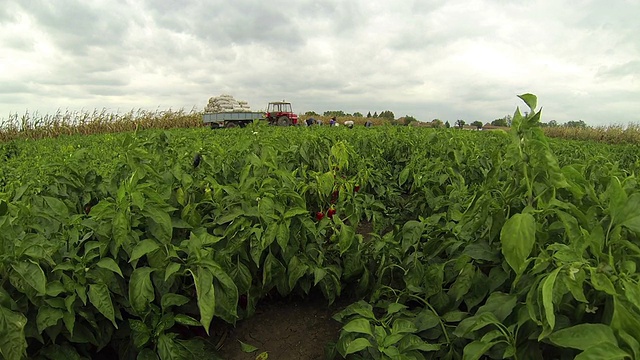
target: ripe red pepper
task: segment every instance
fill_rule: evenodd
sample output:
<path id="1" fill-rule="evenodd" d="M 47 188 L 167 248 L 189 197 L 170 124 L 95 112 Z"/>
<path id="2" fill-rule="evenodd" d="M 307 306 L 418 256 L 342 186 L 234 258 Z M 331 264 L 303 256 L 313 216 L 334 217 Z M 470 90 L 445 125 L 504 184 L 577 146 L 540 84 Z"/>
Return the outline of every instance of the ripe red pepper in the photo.
<path id="1" fill-rule="evenodd" d="M 360 188 L 359 184 L 358 186 L 357 184 L 354 188 L 354 192 L 359 192 Z"/>
<path id="2" fill-rule="evenodd" d="M 316 215 L 316 220 L 319 221 L 323 219 L 324 217 L 324 213 L 322 212 L 317 212 Z"/>
<path id="3" fill-rule="evenodd" d="M 327 216 L 331 219 L 332 219 L 336 212 L 337 211 L 333 208 L 330 208 L 327 212 Z"/>

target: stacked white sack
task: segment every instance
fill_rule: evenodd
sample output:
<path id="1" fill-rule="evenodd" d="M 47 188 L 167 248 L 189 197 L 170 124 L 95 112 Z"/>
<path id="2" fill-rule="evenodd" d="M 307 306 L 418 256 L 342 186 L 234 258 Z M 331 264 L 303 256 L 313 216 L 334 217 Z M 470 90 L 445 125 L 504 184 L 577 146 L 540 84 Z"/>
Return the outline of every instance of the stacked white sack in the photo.
<path id="1" fill-rule="evenodd" d="M 205 107 L 205 112 L 213 113 L 222 112 L 246 112 L 251 111 L 249 105 L 247 101 L 239 101 L 234 99 L 233 96 L 227 94 L 223 94 L 217 97 L 211 97 L 208 103 Z"/>

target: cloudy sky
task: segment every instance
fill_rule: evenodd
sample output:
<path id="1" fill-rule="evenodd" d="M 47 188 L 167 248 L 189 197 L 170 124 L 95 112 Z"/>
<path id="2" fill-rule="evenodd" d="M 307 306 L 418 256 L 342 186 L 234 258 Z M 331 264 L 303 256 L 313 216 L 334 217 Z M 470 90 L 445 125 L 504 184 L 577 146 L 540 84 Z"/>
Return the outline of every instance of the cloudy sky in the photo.
<path id="1" fill-rule="evenodd" d="M 335 110 L 364 113 L 391 109 L 397 117 L 410 115 L 424 121 L 439 118 L 444 120 L 489 121 L 512 113 L 521 103 L 515 95 L 528 92 L 538 95 L 544 121 L 584 120 L 589 125 L 640 123 L 640 1 L 560 0 L 517 1 L 497 0 L 387 0 L 126 0 L 0 0 L 0 118 L 27 111 L 45 114 L 60 110 L 104 109 L 121 113 L 134 109 L 203 109 L 209 97 L 227 93 L 248 102 L 254 110 L 264 109 L 268 101 L 285 99 L 293 103 L 295 112 Z"/>

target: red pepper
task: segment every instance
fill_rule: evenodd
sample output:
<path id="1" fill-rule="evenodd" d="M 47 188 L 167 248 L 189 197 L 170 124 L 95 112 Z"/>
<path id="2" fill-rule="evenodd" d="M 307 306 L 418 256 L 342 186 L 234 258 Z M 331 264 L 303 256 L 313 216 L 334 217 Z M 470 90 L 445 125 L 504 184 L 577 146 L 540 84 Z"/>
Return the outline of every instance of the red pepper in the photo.
<path id="1" fill-rule="evenodd" d="M 334 208 L 330 208 L 327 212 L 327 216 L 332 219 L 336 212 L 336 210 Z"/>
<path id="2" fill-rule="evenodd" d="M 324 213 L 322 212 L 317 212 L 316 215 L 316 220 L 319 221 L 323 219 L 324 217 Z"/>
<path id="3" fill-rule="evenodd" d="M 354 188 L 354 192 L 359 192 L 360 188 L 359 184 L 358 186 L 357 184 Z"/>
<path id="4" fill-rule="evenodd" d="M 340 191 L 336 190 L 332 193 L 332 197 L 331 202 L 333 205 L 337 200 L 339 196 L 339 192 Z"/>

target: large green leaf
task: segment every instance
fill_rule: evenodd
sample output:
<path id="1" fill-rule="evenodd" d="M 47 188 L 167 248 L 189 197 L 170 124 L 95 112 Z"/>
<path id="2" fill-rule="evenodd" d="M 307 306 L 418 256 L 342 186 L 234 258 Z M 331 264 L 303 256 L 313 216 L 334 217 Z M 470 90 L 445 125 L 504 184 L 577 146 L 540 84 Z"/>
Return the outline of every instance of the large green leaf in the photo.
<path id="1" fill-rule="evenodd" d="M 39 264 L 31 260 L 25 260 L 27 261 L 22 261 L 12 264 L 12 267 L 21 278 L 38 292 L 38 294 L 44 295 L 46 291 L 46 277 L 42 269 Z"/>
<path id="2" fill-rule="evenodd" d="M 431 344 L 426 341 L 422 339 L 418 336 L 413 334 L 408 334 L 402 338 L 399 344 L 399 349 L 404 352 L 405 351 L 419 350 L 423 352 L 427 352 L 436 351 L 440 350 L 441 346 L 438 344 Z"/>
<path id="3" fill-rule="evenodd" d="M 466 263 L 457 277 L 455 281 L 450 288 L 448 294 L 453 297 L 454 301 L 458 301 L 464 297 L 470 290 L 475 273 L 475 267 L 470 263 Z"/>
<path id="4" fill-rule="evenodd" d="M 624 216 L 621 224 L 634 232 L 638 235 L 640 235 L 640 193 L 635 193 L 628 197 L 627 202 L 622 210 Z"/>
<path id="5" fill-rule="evenodd" d="M 584 323 L 586 324 L 581 324 L 559 330 L 549 335 L 548 339 L 556 345 L 564 347 L 585 350 L 591 347 L 604 342 L 608 342 L 613 344 L 617 344 L 616 338 L 610 326 L 603 324 L 598 324 Z"/>
<path id="6" fill-rule="evenodd" d="M 534 112 L 537 106 L 537 96 L 533 94 L 527 93 L 520 95 L 517 96 L 520 98 L 526 103 L 532 113 Z"/>
<path id="7" fill-rule="evenodd" d="M 371 329 L 371 325 L 369 321 L 361 318 L 358 318 L 351 321 L 343 326 L 343 330 L 348 332 L 355 333 L 360 333 L 369 335 L 373 336 Z"/>
<path id="8" fill-rule="evenodd" d="M 301 262 L 298 257 L 294 255 L 289 262 L 288 271 L 288 284 L 290 289 L 293 289 L 297 283 L 299 279 L 305 275 L 309 267 Z"/>
<path id="9" fill-rule="evenodd" d="M 632 309 L 632 305 L 615 296 L 613 297 L 614 303 L 614 307 L 613 316 L 611 322 L 611 326 L 615 333 L 623 331 L 627 333 L 632 337 L 636 339 L 640 339 L 640 314 Z"/>
<path id="10" fill-rule="evenodd" d="M 129 219 L 126 213 L 122 211 L 118 211 L 113 220 L 112 227 L 113 239 L 115 242 L 115 247 L 117 251 L 120 247 L 128 241 L 129 237 L 130 230 L 130 226 Z"/>
<path id="11" fill-rule="evenodd" d="M 489 312 L 493 313 L 499 321 L 503 321 L 511 314 L 517 303 L 518 299 L 516 295 L 512 294 L 508 294 L 500 292 L 494 292 L 487 298 L 486 303 L 477 310 L 476 315 L 483 314 L 481 313 Z"/>
<path id="12" fill-rule="evenodd" d="M 156 353 L 156 352 L 149 348 L 144 348 L 139 352 L 137 357 L 136 360 L 157 360 L 159 359 Z"/>
<path id="13" fill-rule="evenodd" d="M 96 265 L 101 268 L 109 270 L 123 277 L 123 275 L 120 268 L 114 259 L 106 257 L 107 258 L 104 258 L 100 259 Z"/>
<path id="14" fill-rule="evenodd" d="M 356 353 L 365 349 L 372 346 L 372 345 L 369 340 L 368 340 L 364 338 L 358 338 L 348 343 L 346 350 L 345 355 Z"/>
<path id="15" fill-rule="evenodd" d="M 291 233 L 290 229 L 290 225 L 291 221 L 290 220 L 286 220 L 280 223 L 279 223 L 277 227 L 276 240 L 283 252 L 286 252 L 289 245 L 290 233 Z"/>
<path id="16" fill-rule="evenodd" d="M 502 252 L 507 262 L 516 273 L 522 273 L 524 270 L 523 265 L 533 249 L 535 242 L 535 237 L 536 223 L 534 218 L 531 214 L 525 213 L 521 213 L 513 216 L 507 220 L 502 229 L 500 235 L 502 247 Z"/>
<path id="17" fill-rule="evenodd" d="M 59 219 L 63 219 L 69 216 L 69 211 L 67 205 L 61 200 L 53 197 L 45 196 L 43 198 L 51 210 L 53 210 L 53 214 Z"/>
<path id="18" fill-rule="evenodd" d="M 130 257 L 129 262 L 135 261 L 145 255 L 157 250 L 160 246 L 155 240 L 151 239 L 146 239 L 139 242 L 133 249 Z"/>
<path id="19" fill-rule="evenodd" d="M 425 224 L 421 222 L 412 220 L 406 222 L 403 226 L 402 231 L 402 250 L 405 254 L 409 248 L 409 247 L 413 246 L 420 242 L 421 237 L 425 227 Z"/>
<path id="20" fill-rule="evenodd" d="M 175 322 L 183 325 L 194 326 L 201 326 L 200 322 L 190 316 L 182 314 L 176 314 L 174 317 Z"/>
<path id="21" fill-rule="evenodd" d="M 150 275 L 154 270 L 148 267 L 142 267 L 134 270 L 129 281 L 129 301 L 134 311 L 140 316 L 146 312 L 146 310 L 155 297 L 153 284 Z"/>
<path id="22" fill-rule="evenodd" d="M 624 210 L 626 204 L 628 204 L 628 197 L 620 181 L 617 177 L 612 177 L 611 181 L 609 182 L 609 186 L 606 193 L 608 195 L 609 203 L 609 212 L 611 217 L 614 224 L 619 224 L 626 215 Z"/>
<path id="23" fill-rule="evenodd" d="M 23 314 L 9 310 L 2 306 L 0 306 L 0 353 L 5 360 L 20 360 L 26 357 L 27 344 L 24 331 L 25 326 L 27 322 L 27 318 Z"/>
<path id="24" fill-rule="evenodd" d="M 546 320 L 547 320 L 548 328 L 547 327 L 538 338 L 541 339 L 547 336 L 554 329 L 555 325 L 555 310 L 553 300 L 553 295 L 556 279 L 561 268 L 557 268 L 549 274 L 542 282 L 541 287 L 543 304 Z"/>
<path id="25" fill-rule="evenodd" d="M 368 303 L 363 300 L 360 300 L 350 305 L 341 311 L 335 314 L 332 318 L 339 322 L 343 322 L 343 319 L 347 318 L 352 315 L 357 314 L 360 316 L 370 320 L 375 320 L 376 318 L 374 314 L 372 305 Z"/>
<path id="26" fill-rule="evenodd" d="M 593 346 L 589 347 L 575 357 L 574 360 L 621 360 L 630 359 L 631 357 L 628 353 L 619 348 L 616 344 L 609 342 L 601 342 Z"/>
<path id="27" fill-rule="evenodd" d="M 598 272 L 597 269 L 590 268 L 590 279 L 593 286 L 596 290 L 602 291 L 610 295 L 616 295 L 617 292 L 612 282 L 609 278 L 605 273 Z"/>
<path id="28" fill-rule="evenodd" d="M 96 308 L 103 315 L 109 320 L 113 323 L 114 327 L 118 328 L 115 319 L 115 312 L 111 298 L 109 290 L 106 284 L 101 283 L 99 284 L 90 284 L 88 294 L 89 300 Z"/>
<path id="29" fill-rule="evenodd" d="M 207 267 L 214 276 L 215 297 L 216 301 L 215 314 L 229 323 L 234 324 L 238 317 L 237 314 L 237 307 L 239 299 L 238 289 L 232 278 L 218 265 L 214 264 Z"/>
<path id="30" fill-rule="evenodd" d="M 55 325 L 62 319 L 64 314 L 62 310 L 50 307 L 45 305 L 40 307 L 37 314 L 36 321 L 38 332 L 41 334 L 43 330 L 47 328 Z"/>
<path id="31" fill-rule="evenodd" d="M 158 339 L 157 346 L 157 352 L 161 360 L 179 360 L 184 359 L 184 354 L 182 354 L 181 350 L 177 343 L 174 340 L 175 334 L 170 335 L 166 334 L 161 334 Z"/>
<path id="32" fill-rule="evenodd" d="M 164 280 L 167 281 L 170 277 L 181 269 L 181 264 L 180 264 L 176 262 L 172 262 L 166 267 L 165 272 Z"/>
<path id="33" fill-rule="evenodd" d="M 408 319 L 399 318 L 394 321 L 392 327 L 392 333 L 399 334 L 410 333 L 414 333 L 418 331 L 418 330 L 414 322 Z"/>
<path id="34" fill-rule="evenodd" d="M 131 330 L 131 335 L 134 345 L 139 349 L 148 343 L 151 338 L 151 330 L 142 321 L 134 319 L 129 319 L 129 326 Z"/>
<path id="35" fill-rule="evenodd" d="M 332 172 L 327 172 L 317 177 L 318 189 L 318 190 L 323 196 L 327 197 L 331 195 L 334 184 L 334 176 Z"/>
<path id="36" fill-rule="evenodd" d="M 210 324 L 214 316 L 215 308 L 215 292 L 213 284 L 213 275 L 210 270 L 202 266 L 198 266 L 195 271 L 189 270 L 192 275 L 196 287 L 198 306 L 200 313 L 200 322 L 208 335 Z"/>
<path id="37" fill-rule="evenodd" d="M 155 206 L 151 206 L 147 204 L 147 205 L 143 211 L 143 215 L 152 221 L 154 226 L 150 227 L 151 232 L 157 240 L 165 244 L 171 242 L 173 228 L 172 224 L 171 217 L 167 212 Z"/>
<path id="38" fill-rule="evenodd" d="M 477 360 L 479 359 L 496 344 L 498 343 L 498 341 L 486 342 L 481 341 L 477 340 L 466 345 L 463 350 L 463 355 L 462 360 Z"/>
<path id="39" fill-rule="evenodd" d="M 309 213 L 309 211 L 307 209 L 303 208 L 294 208 L 286 211 L 284 215 L 284 219 L 288 219 L 301 215 L 308 215 Z"/>
<path id="40" fill-rule="evenodd" d="M 354 227 L 344 224 L 343 223 L 340 227 L 339 240 L 338 244 L 340 252 L 340 255 L 343 255 L 352 245 L 355 238 L 355 231 Z"/>
<path id="41" fill-rule="evenodd" d="M 183 295 L 172 293 L 167 293 L 162 296 L 161 301 L 161 306 L 163 311 L 167 311 L 170 307 L 175 306 L 181 306 L 186 304 L 189 302 L 189 298 Z"/>

